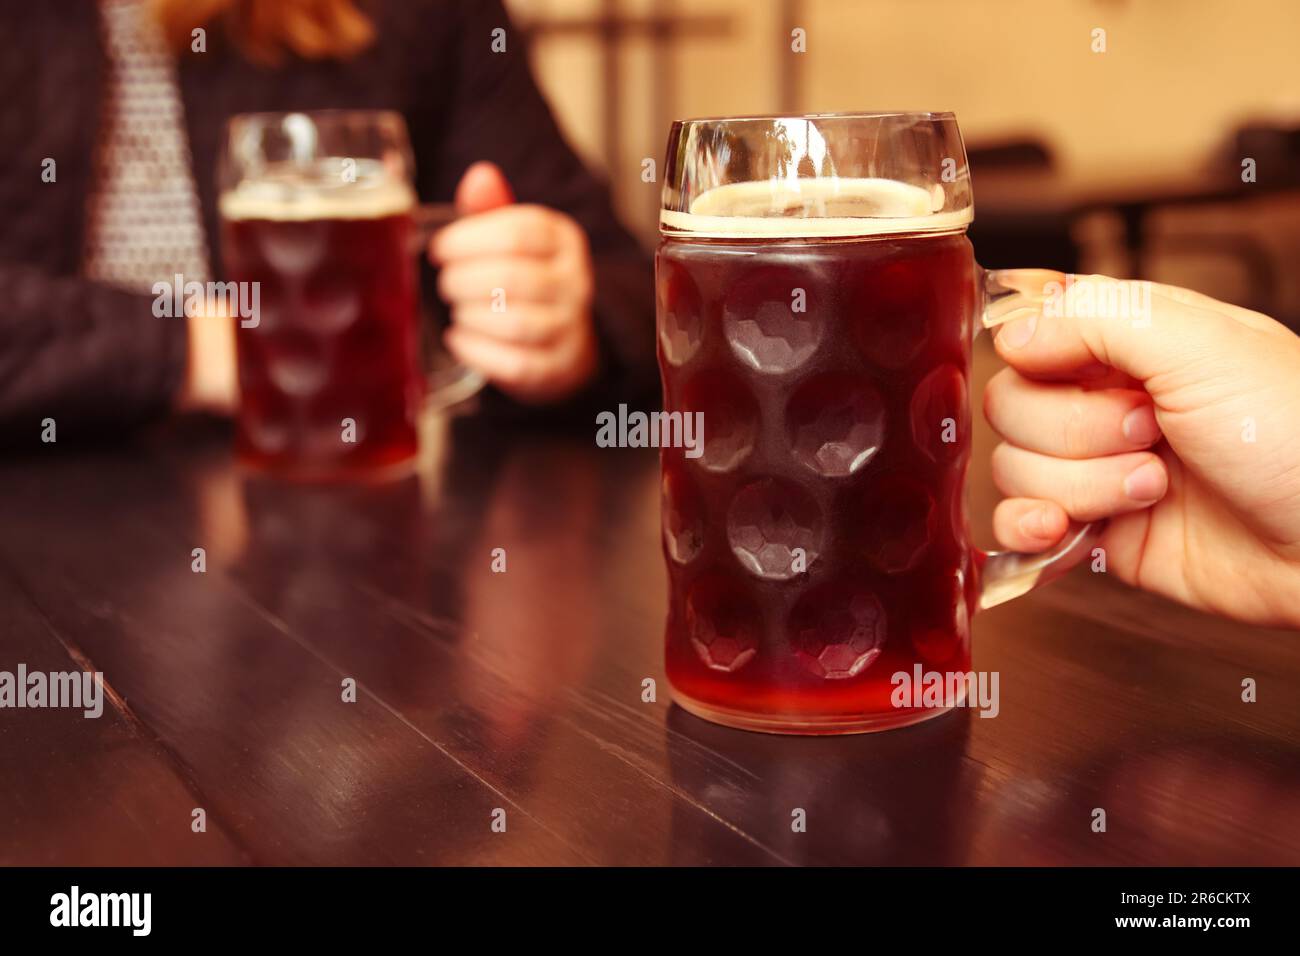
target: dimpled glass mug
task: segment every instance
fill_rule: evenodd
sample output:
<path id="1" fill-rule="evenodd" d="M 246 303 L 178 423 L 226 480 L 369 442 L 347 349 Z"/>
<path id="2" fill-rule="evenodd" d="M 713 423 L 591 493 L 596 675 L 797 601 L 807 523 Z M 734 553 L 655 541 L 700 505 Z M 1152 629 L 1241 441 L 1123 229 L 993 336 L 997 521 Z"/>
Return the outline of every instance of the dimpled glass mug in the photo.
<path id="1" fill-rule="evenodd" d="M 451 219 L 447 207 L 418 204 L 414 187 L 414 165 L 405 123 L 398 113 L 380 110 L 325 110 L 312 112 L 239 114 L 229 120 L 219 171 L 222 252 L 227 279 L 258 290 L 260 313 L 252 325 L 241 322 L 236 341 L 241 403 L 236 418 L 236 450 L 244 465 L 303 479 L 395 477 L 408 471 L 418 450 L 418 416 L 423 409 L 454 404 L 483 387 L 483 376 L 456 364 L 442 350 L 430 349 L 429 375 L 421 369 L 418 263 L 436 223 Z"/>
<path id="2" fill-rule="evenodd" d="M 894 706 L 895 674 L 969 672 L 971 614 L 1024 593 L 1074 564 L 1091 546 L 1096 529 L 1074 525 L 1059 546 L 1047 554 L 983 553 L 971 545 L 963 495 L 971 432 L 968 384 L 973 334 L 1035 305 L 1032 290 L 1010 288 L 1011 277 L 979 269 L 964 230 L 973 217 L 969 171 L 955 117 L 942 113 L 884 113 L 692 120 L 674 123 L 669 140 L 656 267 L 658 350 L 666 412 L 703 413 L 703 453 L 668 447 L 661 452 L 663 545 L 670 583 L 665 666 L 677 704 L 706 719 L 751 730 L 808 734 L 868 732 L 915 723 L 964 703 L 950 698 L 941 706 Z"/>

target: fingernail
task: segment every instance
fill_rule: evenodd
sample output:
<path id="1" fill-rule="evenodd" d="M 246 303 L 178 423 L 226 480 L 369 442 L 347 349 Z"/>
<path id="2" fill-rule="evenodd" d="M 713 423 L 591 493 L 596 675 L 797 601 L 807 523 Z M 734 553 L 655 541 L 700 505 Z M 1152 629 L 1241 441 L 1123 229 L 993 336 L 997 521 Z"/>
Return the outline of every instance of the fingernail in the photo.
<path id="1" fill-rule="evenodd" d="M 1124 491 L 1131 500 L 1146 504 L 1153 503 L 1161 497 L 1165 489 L 1165 475 L 1161 465 L 1153 461 L 1148 461 L 1131 472 L 1124 481 Z"/>
<path id="2" fill-rule="evenodd" d="M 1032 314 L 1026 317 L 1016 319 L 1002 326 L 999 330 L 997 337 L 998 341 L 1004 343 L 1007 348 L 1014 349 L 1023 348 L 1031 339 L 1036 329 L 1037 315 Z"/>
<path id="3" fill-rule="evenodd" d="M 1144 445 L 1151 444 L 1159 438 L 1161 433 L 1152 405 L 1142 405 L 1133 409 L 1126 414 L 1122 422 L 1122 429 L 1124 437 L 1133 444 Z"/>
<path id="4" fill-rule="evenodd" d="M 1049 537 L 1046 527 L 1046 514 L 1045 509 L 1041 507 L 1036 507 L 1022 515 L 1017 522 L 1020 532 L 1028 538 L 1041 540 Z"/>

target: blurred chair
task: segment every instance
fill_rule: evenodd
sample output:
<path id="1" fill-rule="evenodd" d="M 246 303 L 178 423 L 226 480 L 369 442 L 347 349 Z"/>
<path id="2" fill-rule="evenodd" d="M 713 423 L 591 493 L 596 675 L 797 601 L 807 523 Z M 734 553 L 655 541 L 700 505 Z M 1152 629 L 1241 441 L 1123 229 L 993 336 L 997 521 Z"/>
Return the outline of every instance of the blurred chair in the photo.
<path id="1" fill-rule="evenodd" d="M 1231 170 L 1234 175 L 1240 175 L 1244 158 L 1254 158 L 1256 165 L 1256 181 L 1273 187 L 1300 186 L 1300 124 L 1287 124 L 1250 123 L 1238 128 L 1230 139 L 1229 145 L 1215 164 Z"/>
<path id="2" fill-rule="evenodd" d="M 1231 133 L 1208 167 L 1209 186 L 1203 196 L 1191 196 L 1149 210 L 1143 236 L 1142 274 L 1150 279 L 1193 285 L 1200 291 L 1272 315 L 1295 329 L 1300 329 L 1300 283 L 1283 265 L 1300 259 L 1300 125 L 1249 123 Z M 1254 160 L 1254 180 L 1243 182 L 1243 162 Z"/>
<path id="3" fill-rule="evenodd" d="M 1054 158 L 1047 145 L 1036 139 L 1025 138 L 994 142 L 978 143 L 968 148 L 968 160 L 973 170 L 1025 170 L 1029 169 L 1050 171 L 1054 166 Z"/>

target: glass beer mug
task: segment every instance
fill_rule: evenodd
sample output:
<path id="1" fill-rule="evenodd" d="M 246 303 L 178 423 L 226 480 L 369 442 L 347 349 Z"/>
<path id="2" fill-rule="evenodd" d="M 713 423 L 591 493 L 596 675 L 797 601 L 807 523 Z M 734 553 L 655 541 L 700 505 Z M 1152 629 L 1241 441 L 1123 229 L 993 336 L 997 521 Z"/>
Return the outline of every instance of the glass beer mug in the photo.
<path id="1" fill-rule="evenodd" d="M 424 406 L 461 401 L 482 387 L 484 379 L 437 352 L 433 371 L 427 378 L 421 367 L 417 261 L 435 224 L 450 218 L 447 207 L 418 205 L 413 185 L 413 162 L 404 120 L 394 111 L 331 111 L 241 114 L 230 119 L 219 174 L 223 267 L 228 280 L 257 289 L 258 315 L 240 322 L 236 340 L 240 398 L 236 422 L 236 450 L 243 463 L 300 478 L 375 477 L 406 470 L 418 450 L 417 415 Z"/>
<path id="2" fill-rule="evenodd" d="M 1042 555 L 979 552 L 970 542 L 964 492 L 972 429 L 968 385 L 973 334 L 1034 305 L 1032 288 L 1009 288 L 1010 277 L 979 269 L 965 233 L 973 214 L 969 172 L 955 117 L 944 113 L 885 113 L 693 120 L 674 123 L 669 138 L 656 265 L 658 351 L 666 412 L 703 413 L 703 451 L 662 450 L 662 542 L 670 584 L 665 665 L 677 703 L 701 717 L 745 729 L 807 734 L 874 731 L 915 723 L 963 703 L 958 699 L 919 708 L 910 696 L 896 706 L 896 674 L 969 672 L 971 614 L 1017 596 L 1073 565 L 1092 545 L 1095 529 L 1074 524 L 1058 548 Z"/>

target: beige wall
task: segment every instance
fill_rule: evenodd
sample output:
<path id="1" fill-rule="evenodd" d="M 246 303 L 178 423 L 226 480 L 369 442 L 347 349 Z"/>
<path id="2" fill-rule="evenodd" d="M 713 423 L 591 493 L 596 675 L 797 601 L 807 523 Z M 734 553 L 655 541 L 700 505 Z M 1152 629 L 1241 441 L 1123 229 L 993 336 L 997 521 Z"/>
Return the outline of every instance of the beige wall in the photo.
<path id="1" fill-rule="evenodd" d="M 1300 110 L 1300 70 L 1297 66 L 1297 44 L 1300 39 L 1300 3 L 1290 0 L 1001 0 L 976 4 L 957 0 L 809 0 L 809 102 L 831 110 L 894 105 L 956 110 L 968 137 L 1037 129 L 1056 147 L 1070 172 L 1098 173 L 1130 164 L 1172 168 L 1204 158 L 1229 128 L 1246 115 Z M 1090 47 L 1093 28 L 1106 30 L 1107 52 L 1093 53 Z M 815 53 L 812 37 L 823 50 Z"/>
<path id="2" fill-rule="evenodd" d="M 678 81 L 674 113 L 685 116 L 779 111 L 778 58 L 800 57 L 803 111 L 909 108 L 956 110 L 969 140 L 1036 131 L 1053 145 L 1067 174 L 1088 179 L 1105 179 L 1138 169 L 1171 173 L 1203 163 L 1231 128 L 1247 117 L 1294 117 L 1300 113 L 1300 76 L 1296 53 L 1300 27 L 1299 0 L 805 0 L 801 26 L 807 31 L 807 54 L 791 54 L 776 0 L 622 0 L 625 13 L 673 12 L 687 18 L 718 13 L 729 17 L 734 31 L 724 39 L 685 39 L 670 62 Z M 538 73 L 573 142 L 596 164 L 600 161 L 600 56 L 590 40 L 556 38 L 539 41 L 534 50 Z M 661 160 L 666 130 L 650 113 L 650 85 L 655 81 L 643 43 L 632 43 L 622 55 L 628 89 L 622 113 L 623 169 L 610 172 L 620 209 L 644 234 L 653 228 L 654 189 L 639 182 L 639 157 Z M 521 20 L 580 16 L 600 9 L 600 0 L 512 0 L 511 8 Z M 1091 30 L 1106 29 L 1107 53 L 1091 53 Z"/>

